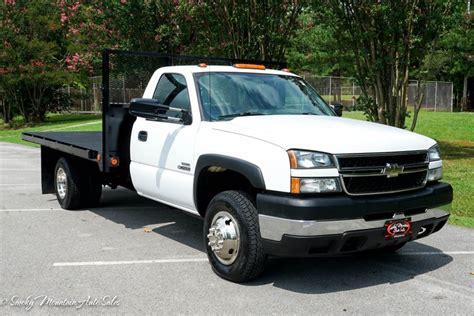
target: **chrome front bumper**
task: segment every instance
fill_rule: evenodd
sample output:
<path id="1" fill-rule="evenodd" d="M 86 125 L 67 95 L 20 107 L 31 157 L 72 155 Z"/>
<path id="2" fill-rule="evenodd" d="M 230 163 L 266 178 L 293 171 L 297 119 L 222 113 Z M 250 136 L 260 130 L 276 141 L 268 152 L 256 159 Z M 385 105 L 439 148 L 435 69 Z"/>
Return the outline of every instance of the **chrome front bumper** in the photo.
<path id="1" fill-rule="evenodd" d="M 299 236 L 318 236 L 337 235 L 352 231 L 383 228 L 388 219 L 367 221 L 363 219 L 331 220 L 320 220 L 316 221 L 308 220 L 295 220 L 282 218 L 259 214 L 260 233 L 262 238 L 274 241 L 281 241 L 284 235 Z M 431 209 L 427 209 L 424 213 L 408 216 L 398 213 L 396 218 L 410 217 L 412 222 L 417 222 L 432 219 L 438 219 L 449 215 L 450 207 L 451 204 L 441 206 Z"/>

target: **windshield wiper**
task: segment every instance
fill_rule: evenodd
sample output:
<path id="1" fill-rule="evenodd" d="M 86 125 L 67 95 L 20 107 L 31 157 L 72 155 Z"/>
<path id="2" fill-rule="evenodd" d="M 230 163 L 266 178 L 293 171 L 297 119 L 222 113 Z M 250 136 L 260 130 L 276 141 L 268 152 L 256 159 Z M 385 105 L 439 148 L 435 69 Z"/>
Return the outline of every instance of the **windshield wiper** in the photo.
<path id="1" fill-rule="evenodd" d="M 320 115 L 315 113 L 309 112 L 302 112 L 304 113 L 299 113 L 297 114 L 304 115 Z"/>
<path id="2" fill-rule="evenodd" d="M 249 116 L 260 115 L 264 115 L 263 113 L 255 112 L 245 111 L 247 112 L 232 113 L 234 114 L 221 115 L 217 117 L 220 119 L 231 118 L 243 116 Z"/>

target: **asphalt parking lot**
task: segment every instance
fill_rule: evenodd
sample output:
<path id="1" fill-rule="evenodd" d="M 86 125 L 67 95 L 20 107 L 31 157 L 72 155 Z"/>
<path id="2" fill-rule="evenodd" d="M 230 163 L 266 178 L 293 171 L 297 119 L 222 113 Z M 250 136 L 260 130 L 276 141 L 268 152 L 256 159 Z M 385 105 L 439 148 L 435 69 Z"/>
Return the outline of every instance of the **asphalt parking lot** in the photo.
<path id="1" fill-rule="evenodd" d="M 234 284 L 220 279 L 210 270 L 202 242 L 202 221 L 169 207 L 142 198 L 127 190 L 104 190 L 100 207 L 88 210 L 67 211 L 60 209 L 54 195 L 42 195 L 40 191 L 40 149 L 4 143 L 0 143 L 0 314 L 32 313 L 37 314 L 59 314 L 79 312 L 83 314 L 121 313 L 126 314 L 174 313 L 197 314 L 388 314 L 472 314 L 474 310 L 474 230 L 448 226 L 438 233 L 404 247 L 398 254 L 381 256 L 352 256 L 332 258 L 292 259 L 270 259 L 265 273 L 261 278 L 246 284 Z"/>

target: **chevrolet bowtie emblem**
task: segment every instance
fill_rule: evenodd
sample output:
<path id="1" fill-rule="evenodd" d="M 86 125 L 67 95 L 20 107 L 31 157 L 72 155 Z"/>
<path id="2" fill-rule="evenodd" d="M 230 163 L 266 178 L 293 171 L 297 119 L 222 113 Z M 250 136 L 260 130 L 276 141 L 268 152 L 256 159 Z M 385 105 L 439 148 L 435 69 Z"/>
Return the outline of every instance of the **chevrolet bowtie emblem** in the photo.
<path id="1" fill-rule="evenodd" d="M 397 164 L 393 164 L 387 163 L 385 168 L 384 168 L 381 173 L 387 176 L 387 178 L 398 177 L 399 174 L 403 173 L 404 169 L 404 166 L 400 166 Z"/>

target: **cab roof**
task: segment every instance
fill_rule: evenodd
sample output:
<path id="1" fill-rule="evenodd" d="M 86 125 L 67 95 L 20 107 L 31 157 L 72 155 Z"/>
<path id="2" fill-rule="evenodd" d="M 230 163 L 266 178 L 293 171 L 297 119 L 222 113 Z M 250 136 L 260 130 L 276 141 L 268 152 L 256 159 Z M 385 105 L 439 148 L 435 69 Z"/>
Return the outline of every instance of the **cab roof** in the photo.
<path id="1" fill-rule="evenodd" d="M 175 71 L 183 73 L 187 72 L 190 73 L 215 72 L 226 72 L 245 73 L 268 74 L 294 76 L 300 77 L 293 73 L 285 71 L 280 70 L 266 69 L 265 70 L 246 68 L 237 68 L 233 66 L 211 65 L 202 66 L 196 65 L 181 65 L 179 66 L 168 66 L 159 68 L 160 71 L 165 71 L 170 72 Z"/>

